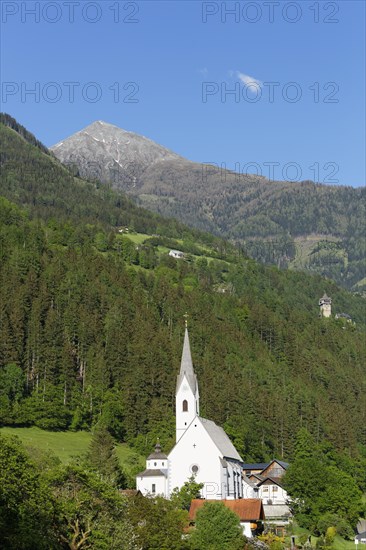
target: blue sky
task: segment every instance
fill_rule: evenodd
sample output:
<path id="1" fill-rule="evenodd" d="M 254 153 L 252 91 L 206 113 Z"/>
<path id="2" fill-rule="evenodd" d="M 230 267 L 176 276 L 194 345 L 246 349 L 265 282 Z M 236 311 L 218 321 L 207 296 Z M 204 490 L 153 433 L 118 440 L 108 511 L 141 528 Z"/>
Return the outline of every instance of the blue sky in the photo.
<path id="1" fill-rule="evenodd" d="M 98 119 L 144 135 L 192 160 L 216 163 L 238 171 L 258 173 L 278 179 L 313 180 L 321 182 L 358 186 L 365 184 L 365 6 L 363 1 L 329 2 L 285 1 L 203 2 L 197 1 L 135 2 L 112 0 L 94 2 L 85 0 L 22 2 L 1 0 L 1 41 L 2 110 L 12 115 L 49 147 Z"/>

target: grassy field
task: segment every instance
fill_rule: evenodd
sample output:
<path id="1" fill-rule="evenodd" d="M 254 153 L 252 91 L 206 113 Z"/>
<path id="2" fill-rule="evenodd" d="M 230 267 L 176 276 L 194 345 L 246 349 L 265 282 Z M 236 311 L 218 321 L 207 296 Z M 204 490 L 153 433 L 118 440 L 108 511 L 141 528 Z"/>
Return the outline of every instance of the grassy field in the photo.
<path id="1" fill-rule="evenodd" d="M 46 431 L 36 427 L 24 428 L 18 428 L 4 427 L 0 429 L 0 433 L 6 435 L 15 435 L 21 440 L 23 444 L 51 451 L 64 463 L 68 462 L 75 456 L 85 453 L 88 449 L 92 436 L 90 432 L 83 431 L 75 432 L 54 432 Z M 126 444 L 118 444 L 116 447 L 116 453 L 125 471 L 129 473 L 135 466 L 139 465 L 144 466 L 145 459 L 136 453 Z"/>
<path id="2" fill-rule="evenodd" d="M 355 541 L 346 540 L 342 538 L 337 534 L 332 545 L 332 550 L 358 550 L 354 542 Z M 303 534 L 310 535 L 310 532 L 306 529 L 300 527 L 294 522 L 292 529 L 292 533 L 296 538 Z M 311 535 L 311 543 L 313 548 L 317 547 L 316 546 L 317 537 Z M 286 536 L 286 546 L 290 547 L 290 536 Z M 362 549 L 362 545 L 360 545 Z"/>
<path id="3" fill-rule="evenodd" d="M 151 237 L 151 235 L 139 233 L 123 233 L 123 236 L 126 237 L 136 244 L 138 245 L 141 244 L 147 239 Z"/>

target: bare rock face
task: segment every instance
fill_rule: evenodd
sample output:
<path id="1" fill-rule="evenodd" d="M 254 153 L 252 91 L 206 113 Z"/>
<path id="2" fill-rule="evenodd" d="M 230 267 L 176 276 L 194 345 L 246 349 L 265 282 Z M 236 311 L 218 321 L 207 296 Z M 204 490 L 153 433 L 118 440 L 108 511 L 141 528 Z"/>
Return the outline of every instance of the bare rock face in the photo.
<path id="1" fill-rule="evenodd" d="M 160 162 L 183 159 L 179 155 L 140 135 L 119 128 L 113 125 L 100 121 L 96 121 L 77 133 L 50 148 L 58 159 L 66 165 L 74 167 L 83 178 L 110 183 L 115 187 L 128 191 L 137 190 L 141 185 L 141 177 L 146 168 Z"/>

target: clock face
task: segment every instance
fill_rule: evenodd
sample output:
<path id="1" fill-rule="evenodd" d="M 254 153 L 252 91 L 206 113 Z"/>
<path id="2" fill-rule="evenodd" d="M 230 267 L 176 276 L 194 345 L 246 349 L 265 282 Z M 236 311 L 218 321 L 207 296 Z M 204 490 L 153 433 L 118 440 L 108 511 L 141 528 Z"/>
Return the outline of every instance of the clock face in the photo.
<path id="1" fill-rule="evenodd" d="M 182 388 L 182 389 L 184 392 L 188 391 L 189 388 L 188 387 L 185 383 Z"/>

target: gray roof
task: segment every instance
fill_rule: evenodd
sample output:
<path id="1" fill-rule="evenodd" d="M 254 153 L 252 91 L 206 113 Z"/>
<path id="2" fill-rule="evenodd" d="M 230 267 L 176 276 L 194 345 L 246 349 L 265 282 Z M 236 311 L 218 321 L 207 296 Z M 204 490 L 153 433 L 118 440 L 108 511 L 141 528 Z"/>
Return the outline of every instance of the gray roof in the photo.
<path id="1" fill-rule="evenodd" d="M 266 469 L 268 466 L 274 462 L 276 462 L 280 465 L 285 469 L 289 468 L 289 463 L 276 459 L 272 459 L 270 462 L 264 463 L 246 463 L 243 465 L 243 469 L 246 470 L 258 470 L 262 471 Z"/>
<path id="2" fill-rule="evenodd" d="M 263 503 L 264 512 L 265 512 L 266 519 L 287 517 L 291 516 L 291 512 L 289 507 L 285 504 L 271 505 L 267 505 Z"/>
<path id="3" fill-rule="evenodd" d="M 270 482 L 281 487 L 282 487 L 282 482 L 281 480 L 282 478 L 270 476 L 262 477 L 264 476 L 260 476 L 258 477 L 262 478 L 257 485 L 259 487 L 269 481 Z"/>
<path id="4" fill-rule="evenodd" d="M 270 463 L 271 462 L 266 462 L 268 463 L 247 463 L 243 465 L 243 469 L 252 470 L 262 470 L 266 468 Z"/>
<path id="5" fill-rule="evenodd" d="M 195 395 L 198 388 L 197 382 L 197 378 L 194 372 L 191 354 L 190 348 L 189 337 L 187 327 L 185 333 L 183 349 L 181 361 L 180 373 L 177 378 L 177 385 L 176 390 L 178 391 L 185 374 L 189 385 Z"/>
<path id="6" fill-rule="evenodd" d="M 275 459 L 273 460 L 275 461 L 279 464 L 285 469 L 289 469 L 288 468 L 290 464 L 286 462 Z"/>
<path id="7" fill-rule="evenodd" d="M 256 488 L 257 486 L 256 482 L 255 482 L 246 476 L 245 475 L 243 479 L 245 483 L 246 483 L 253 488 Z"/>
<path id="8" fill-rule="evenodd" d="M 137 474 L 137 477 L 153 477 L 162 476 L 166 477 L 166 473 L 163 472 L 159 469 L 147 469 Z"/>
<path id="9" fill-rule="evenodd" d="M 166 454 L 162 452 L 161 447 L 159 442 L 158 441 L 155 447 L 155 451 L 148 456 L 148 460 L 155 459 L 159 459 L 164 460 L 168 458 Z"/>
<path id="10" fill-rule="evenodd" d="M 349 314 L 345 313 L 337 313 L 336 316 L 336 318 L 342 318 L 351 319 L 351 316 Z"/>
<path id="11" fill-rule="evenodd" d="M 329 303 L 333 302 L 332 301 L 330 297 L 329 298 L 325 292 L 323 296 L 319 301 L 319 305 L 321 305 L 322 302 Z"/>
<path id="12" fill-rule="evenodd" d="M 201 421 L 203 426 L 221 453 L 225 458 L 232 459 L 239 461 L 242 463 L 242 459 L 235 448 L 233 444 L 223 429 L 215 424 L 216 423 L 212 421 L 201 417 L 199 417 Z"/>

